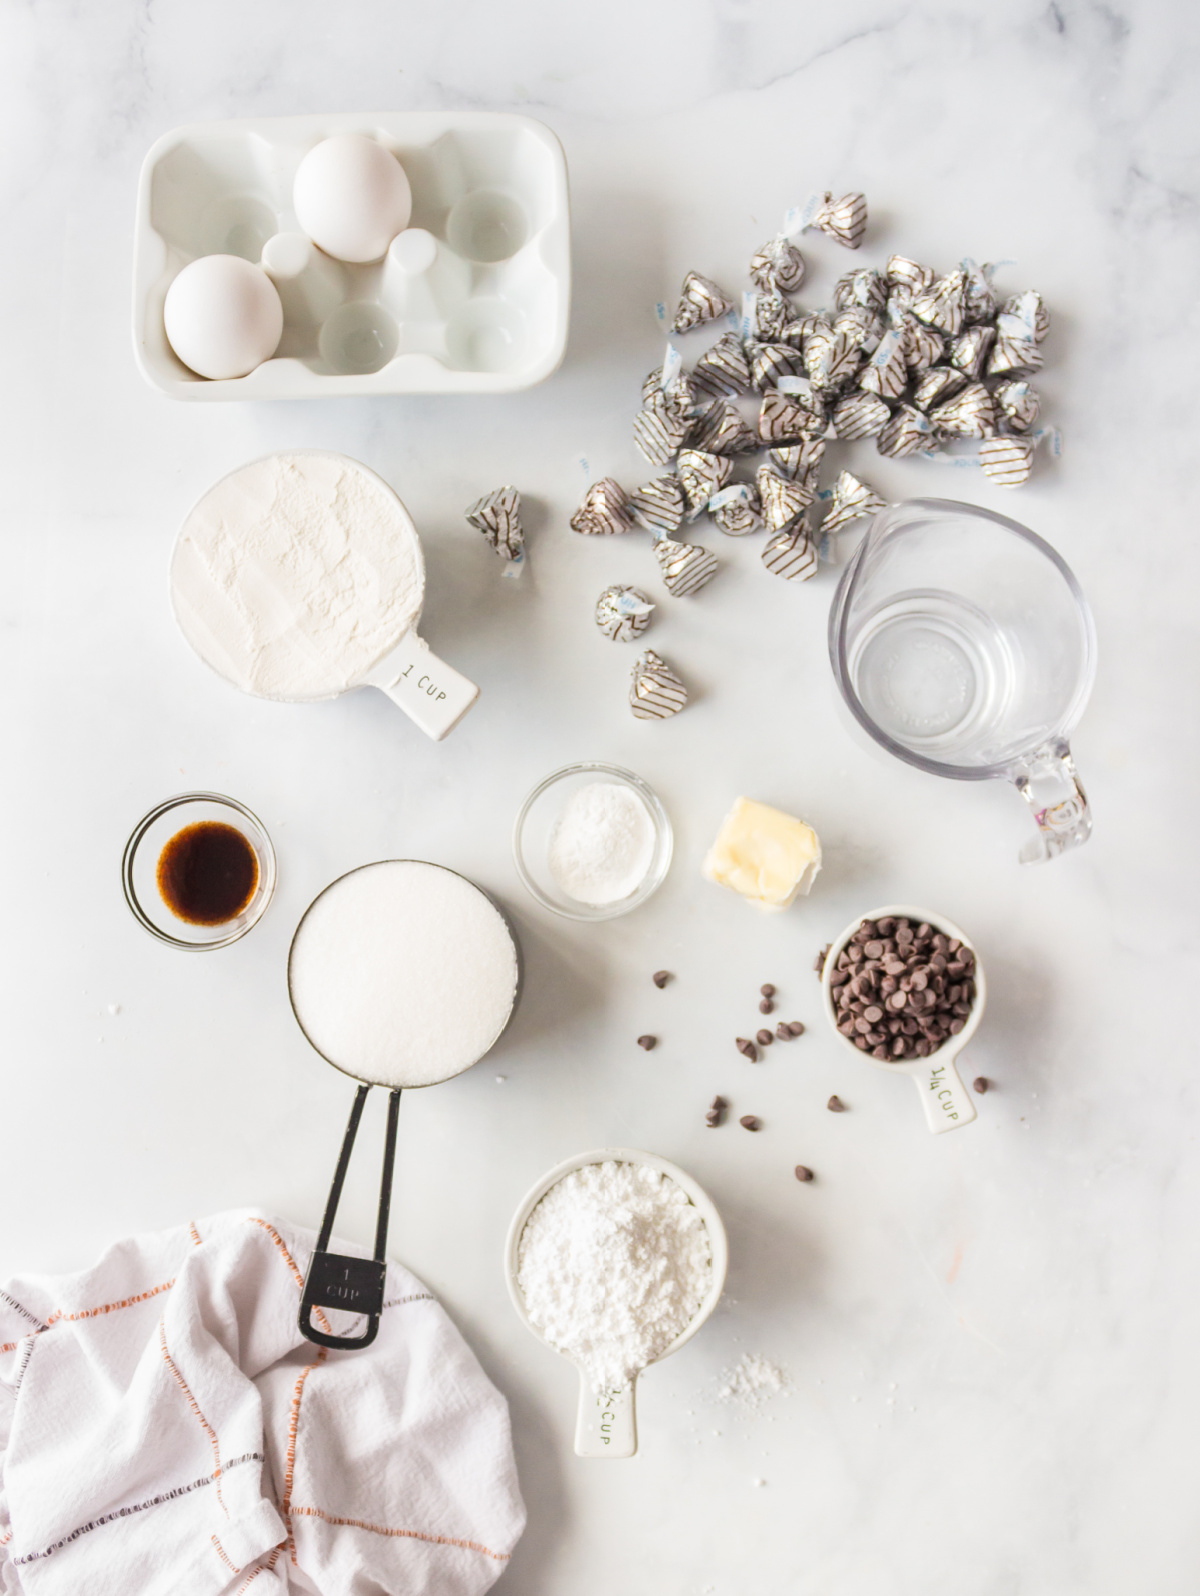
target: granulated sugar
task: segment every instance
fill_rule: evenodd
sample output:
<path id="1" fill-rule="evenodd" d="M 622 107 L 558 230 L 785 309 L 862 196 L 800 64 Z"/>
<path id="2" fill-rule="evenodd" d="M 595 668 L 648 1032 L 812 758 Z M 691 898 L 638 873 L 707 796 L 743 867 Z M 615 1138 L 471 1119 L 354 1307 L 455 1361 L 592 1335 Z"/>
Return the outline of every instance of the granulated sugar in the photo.
<path id="1" fill-rule="evenodd" d="M 568 799 L 550 837 L 548 864 L 552 875 L 564 893 L 578 902 L 595 906 L 611 904 L 631 895 L 645 879 L 653 858 L 655 842 L 654 823 L 645 803 L 634 790 L 620 783 L 596 781 L 576 789 Z"/>
<path id="2" fill-rule="evenodd" d="M 298 1020 L 307 1037 L 324 1057 L 358 1078 L 390 1087 L 416 1087 L 447 1079 L 472 1065 L 490 1049 L 506 1025 L 516 997 L 518 969 L 515 945 L 504 918 L 481 890 L 451 870 L 419 861 L 386 861 L 357 869 L 335 882 L 310 907 L 295 935 L 289 961 L 289 985 Z"/>
<path id="3" fill-rule="evenodd" d="M 771 1398 L 787 1391 L 789 1386 L 786 1371 L 763 1356 L 749 1353 L 744 1355 L 720 1377 L 716 1394 L 718 1401 L 757 1411 Z"/>
<path id="4" fill-rule="evenodd" d="M 182 632 L 203 659 L 235 686 L 260 696 L 290 700 L 331 697 L 357 682 L 398 643 L 421 608 L 424 572 L 418 540 L 405 510 L 386 484 L 356 462 L 336 454 L 314 451 L 278 454 L 247 465 L 215 485 L 190 512 L 177 543 L 171 570 L 172 603 Z"/>
<path id="5" fill-rule="evenodd" d="M 582 1166 L 552 1187 L 529 1215 L 519 1243 L 518 1281 L 529 1316 L 550 1343 L 580 1365 L 598 1391 L 621 1389 L 683 1333 L 702 1305 L 712 1283 L 712 1246 L 701 1214 L 677 1183 L 643 1164 L 609 1161 Z"/>

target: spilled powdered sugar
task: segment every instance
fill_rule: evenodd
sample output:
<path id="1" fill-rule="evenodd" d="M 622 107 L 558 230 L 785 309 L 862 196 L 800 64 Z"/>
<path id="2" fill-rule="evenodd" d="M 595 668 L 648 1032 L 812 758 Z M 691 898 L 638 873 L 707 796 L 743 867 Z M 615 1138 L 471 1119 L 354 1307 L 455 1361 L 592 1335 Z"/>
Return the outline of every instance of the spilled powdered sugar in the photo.
<path id="1" fill-rule="evenodd" d="M 583 1166 L 557 1182 L 530 1213 L 519 1242 L 518 1281 L 529 1317 L 548 1341 L 582 1367 L 597 1391 L 620 1389 L 671 1345 L 700 1310 L 712 1282 L 712 1255 L 707 1229 L 699 1211 L 676 1182 L 643 1164 L 610 1161 Z"/>
<path id="2" fill-rule="evenodd" d="M 761 1355 L 746 1353 L 719 1377 L 716 1393 L 717 1401 L 757 1412 L 772 1397 L 786 1393 L 790 1388 L 787 1373 L 783 1368 Z"/>

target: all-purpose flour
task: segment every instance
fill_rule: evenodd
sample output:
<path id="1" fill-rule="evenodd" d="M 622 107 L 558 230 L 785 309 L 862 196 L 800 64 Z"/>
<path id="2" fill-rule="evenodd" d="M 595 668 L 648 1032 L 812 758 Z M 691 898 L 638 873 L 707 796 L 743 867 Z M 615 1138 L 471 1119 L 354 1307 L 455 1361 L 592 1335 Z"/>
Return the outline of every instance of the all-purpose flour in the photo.
<path id="1" fill-rule="evenodd" d="M 340 455 L 313 452 L 281 453 L 247 465 L 215 485 L 190 512 L 177 542 L 171 573 L 173 609 L 185 637 L 207 663 L 240 689 L 267 698 L 302 700 L 330 697 L 359 682 L 398 642 L 419 613 L 423 594 L 423 569 L 419 544 L 406 512 L 388 487 L 356 462 Z"/>
<path id="2" fill-rule="evenodd" d="M 598 1391 L 620 1389 L 659 1355 L 684 1331 L 701 1307 L 712 1283 L 712 1254 L 708 1233 L 700 1212 L 677 1183 L 642 1164 L 612 1161 L 587 1165 L 558 1181 L 534 1208 L 522 1232 L 518 1252 L 518 1283 L 530 1318 L 551 1344 L 580 1364 Z"/>

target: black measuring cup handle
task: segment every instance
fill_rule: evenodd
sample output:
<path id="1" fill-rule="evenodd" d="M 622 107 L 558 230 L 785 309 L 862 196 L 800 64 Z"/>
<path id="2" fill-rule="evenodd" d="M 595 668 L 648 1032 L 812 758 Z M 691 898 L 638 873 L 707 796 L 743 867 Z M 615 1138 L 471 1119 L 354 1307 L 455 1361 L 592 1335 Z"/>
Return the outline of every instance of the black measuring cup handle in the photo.
<path id="1" fill-rule="evenodd" d="M 369 1086 L 365 1084 L 357 1088 L 319 1235 L 305 1278 L 299 1315 L 299 1328 L 304 1337 L 319 1346 L 343 1350 L 364 1349 L 376 1338 L 383 1306 L 386 1272 L 386 1247 L 401 1089 L 390 1091 L 374 1253 L 370 1259 L 328 1252 L 328 1245 Z M 367 1322 L 363 1335 L 341 1336 L 313 1325 L 313 1313 L 324 1308 L 365 1314 Z"/>

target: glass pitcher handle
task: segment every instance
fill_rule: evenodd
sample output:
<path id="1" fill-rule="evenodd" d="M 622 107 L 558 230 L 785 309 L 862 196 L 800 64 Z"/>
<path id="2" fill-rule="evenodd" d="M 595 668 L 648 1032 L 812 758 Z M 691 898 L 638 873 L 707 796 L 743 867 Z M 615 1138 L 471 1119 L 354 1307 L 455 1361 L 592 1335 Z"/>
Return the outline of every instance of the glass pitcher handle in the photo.
<path id="1" fill-rule="evenodd" d="M 1013 778 L 1016 786 L 1031 808 L 1038 830 L 1020 850 L 1019 859 L 1024 864 L 1046 862 L 1087 841 L 1092 831 L 1091 811 L 1068 745 L 1064 740 L 1045 745 L 1014 769 Z"/>

